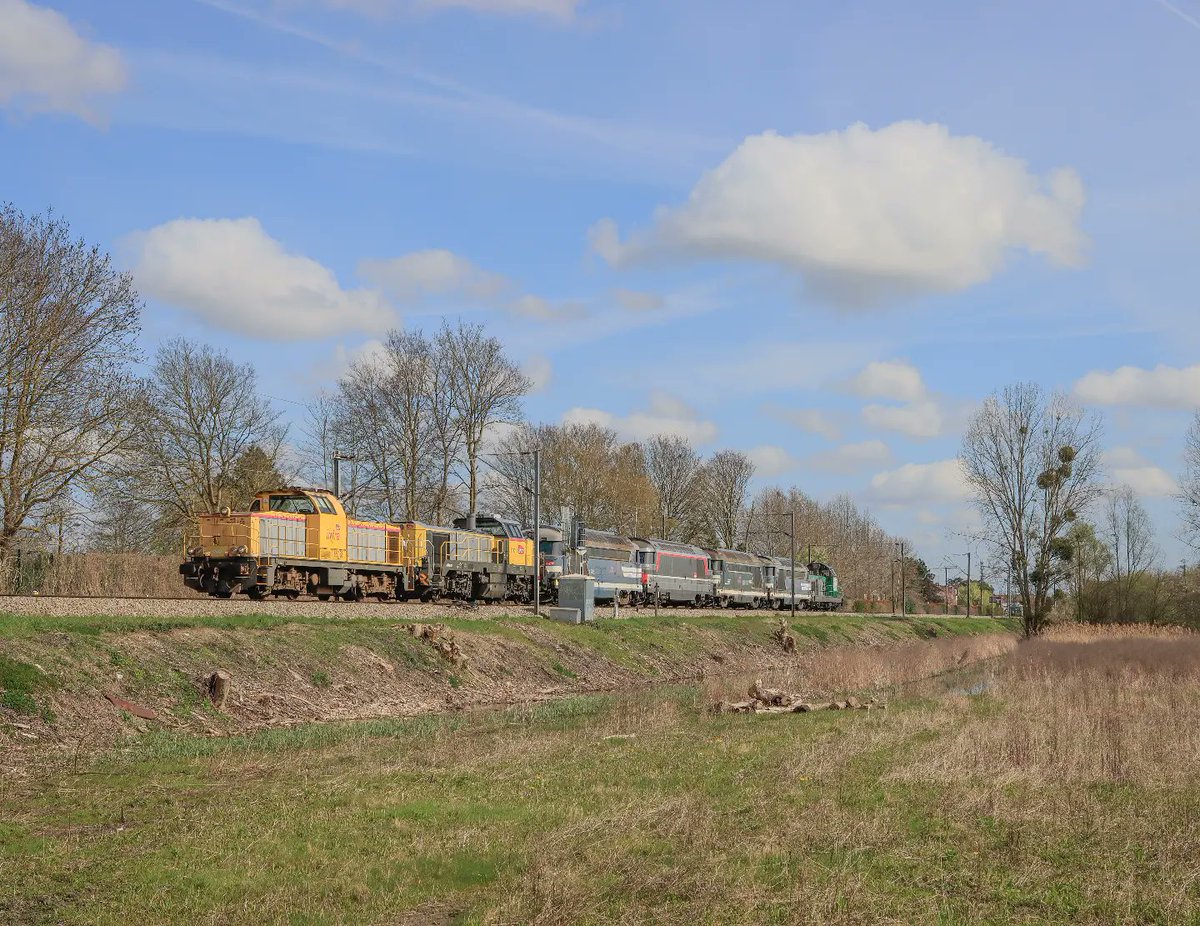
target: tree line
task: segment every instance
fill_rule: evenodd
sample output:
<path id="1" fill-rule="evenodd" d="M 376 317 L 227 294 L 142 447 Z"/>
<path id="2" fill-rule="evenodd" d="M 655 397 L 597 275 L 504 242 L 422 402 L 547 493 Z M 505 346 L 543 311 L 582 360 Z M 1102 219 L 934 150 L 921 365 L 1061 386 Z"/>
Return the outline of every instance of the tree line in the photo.
<path id="1" fill-rule="evenodd" d="M 1101 426 L 1098 416 L 1077 406 L 1065 394 L 1048 394 L 1035 383 L 1020 383 L 1006 387 L 987 399 L 975 414 L 965 434 L 959 459 L 985 526 L 977 538 L 987 544 L 1021 602 L 1026 635 L 1038 635 L 1054 614 L 1090 621 L 1165 621 L 1200 624 L 1200 588 L 1184 563 L 1179 571 L 1163 567 L 1150 516 L 1130 486 L 1106 484 L 1101 457 Z M 1186 434 L 1179 498 L 1184 539 L 1194 548 L 1200 544 L 1200 411 L 1196 413 Z"/>
<path id="2" fill-rule="evenodd" d="M 767 487 L 751 492 L 756 466 L 746 454 L 725 448 L 703 457 L 684 437 L 660 434 L 642 442 L 622 442 L 614 429 L 594 424 L 522 424 L 511 429 L 498 443 L 497 451 L 490 459 L 489 504 L 503 514 L 529 524 L 532 510 L 533 462 L 525 450 L 535 446 L 541 449 L 541 499 L 543 519 L 557 524 L 564 508 L 593 529 L 694 544 L 708 548 L 730 548 L 786 558 L 792 555 L 794 517 L 796 558 L 800 561 L 824 560 L 836 566 L 846 597 L 882 603 L 886 597 L 897 541 L 846 494 L 822 504 L 795 487 Z"/>
<path id="3" fill-rule="evenodd" d="M 128 274 L 117 271 L 106 253 L 72 236 L 67 222 L 54 214 L 26 215 L 10 205 L 0 208 L 0 569 L 20 550 L 180 553 L 199 513 L 244 509 L 259 491 L 298 481 L 324 483 L 333 448 L 352 458 L 353 510 L 393 520 L 418 517 L 440 520 L 476 508 L 481 452 L 494 427 L 519 418 L 528 380 L 481 325 L 445 322 L 435 335 L 389 332 L 380 354 L 351 363 L 332 395 L 322 396 L 307 410 L 310 426 L 303 442 L 294 445 L 281 413 L 260 390 L 254 366 L 234 362 L 225 351 L 177 337 L 162 343 L 149 359 L 138 348 L 143 305 Z"/>
<path id="4" fill-rule="evenodd" d="M 243 509 L 259 491 L 293 482 L 330 486 L 334 453 L 342 458 L 342 495 L 354 516 L 396 521 L 416 519 L 439 523 L 485 508 L 531 523 L 531 447 L 541 448 L 544 521 L 554 523 L 564 507 L 596 529 L 788 556 L 788 512 L 795 515 L 797 556 L 831 560 L 840 570 L 849 595 L 882 597 L 895 541 L 846 496 L 821 504 L 794 487 L 750 491 L 756 468 L 746 454 L 724 449 L 704 457 L 680 436 L 660 435 L 640 443 L 621 441 L 614 430 L 594 425 L 533 424 L 523 419 L 522 404 L 531 384 L 495 338 L 478 325 L 444 321 L 436 331 L 391 331 L 376 350 L 350 361 L 334 387 L 307 405 L 300 426 L 291 429 L 260 387 L 254 366 L 235 362 L 223 351 L 179 337 L 166 341 L 147 359 L 137 348 L 143 306 L 129 276 L 116 270 L 107 254 L 73 237 L 66 222 L 54 214 L 29 216 L 8 205 L 0 213 L 0 503 L 0 567 L 17 548 L 179 554 L 200 513 Z"/>

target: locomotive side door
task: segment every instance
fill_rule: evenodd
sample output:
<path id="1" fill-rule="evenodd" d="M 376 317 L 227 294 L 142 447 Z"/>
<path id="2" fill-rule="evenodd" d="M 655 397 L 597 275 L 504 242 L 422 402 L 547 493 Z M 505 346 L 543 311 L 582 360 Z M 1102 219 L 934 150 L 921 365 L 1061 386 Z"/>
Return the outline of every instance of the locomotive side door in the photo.
<path id="1" fill-rule="evenodd" d="M 317 493 L 312 496 L 317 512 L 309 517 L 310 539 L 315 539 L 318 552 L 317 559 L 344 562 L 348 557 L 348 520 L 340 500 L 328 493 Z"/>

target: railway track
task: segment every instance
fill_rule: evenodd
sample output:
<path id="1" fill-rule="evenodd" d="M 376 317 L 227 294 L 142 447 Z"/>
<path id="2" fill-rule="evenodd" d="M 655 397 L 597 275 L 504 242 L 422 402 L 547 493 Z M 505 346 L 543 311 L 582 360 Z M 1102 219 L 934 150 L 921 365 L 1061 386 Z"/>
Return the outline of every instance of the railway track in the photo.
<path id="1" fill-rule="evenodd" d="M 318 601 L 314 599 L 252 601 L 246 598 L 225 599 L 202 597 L 125 597 L 0 595 L 0 614 L 13 614 L 34 617 L 75 617 L 186 618 L 260 614 L 286 617 L 329 618 L 372 617 L 397 620 L 430 621 L 456 617 L 486 618 L 507 615 L 532 614 L 531 606 L 508 603 L 480 604 L 473 607 L 451 603 Z M 713 610 L 682 608 L 664 608 L 659 611 L 660 616 L 773 616 L 791 620 L 788 611 Z M 804 617 L 816 620 L 848 617 L 847 613 L 800 612 Z M 653 616 L 653 608 L 622 607 L 621 616 Z M 606 618 L 612 612 L 607 608 L 597 608 L 597 617 Z M 943 619 L 942 613 L 911 616 Z M 861 616 L 888 619 L 888 614 Z"/>
<path id="2" fill-rule="evenodd" d="M 451 617 L 484 617 L 511 614 L 532 614 L 532 606 L 513 603 L 478 603 L 474 605 L 445 601 L 434 603 L 365 600 L 361 601 L 320 601 L 315 598 L 254 600 L 241 596 L 230 599 L 196 596 L 130 597 L 107 597 L 76 595 L 0 595 L 0 613 L 53 617 L 91 616 L 138 617 L 186 617 L 258 614 L 305 617 L 338 617 L 369 616 L 401 619 L 424 620 Z M 787 612 L 758 610 L 674 608 L 663 607 L 657 612 L 663 616 L 708 614 L 729 616 L 770 614 L 788 616 Z M 639 609 L 623 605 L 620 616 L 655 614 L 653 607 L 645 606 Z M 597 607 L 597 617 L 607 617 L 611 612 L 609 607 Z M 818 612 L 802 612 L 815 617 Z"/>

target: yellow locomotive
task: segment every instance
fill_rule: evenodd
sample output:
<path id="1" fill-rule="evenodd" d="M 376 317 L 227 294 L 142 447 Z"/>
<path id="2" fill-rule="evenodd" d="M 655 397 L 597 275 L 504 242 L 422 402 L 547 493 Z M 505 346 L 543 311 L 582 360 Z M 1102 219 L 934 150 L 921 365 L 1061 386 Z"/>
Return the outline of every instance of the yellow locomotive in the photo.
<path id="1" fill-rule="evenodd" d="M 198 542 L 189 547 L 180 571 L 187 587 L 226 599 L 240 592 L 258 600 L 272 595 L 293 598 L 309 593 L 324 601 L 337 596 L 350 601 L 372 596 L 381 600 L 448 597 L 476 600 L 530 600 L 535 576 L 535 545 L 513 521 L 487 516 L 477 517 L 475 530 L 468 530 L 461 518 L 453 528 L 415 522 L 387 523 L 350 519 L 338 497 L 323 489 L 291 487 L 259 493 L 247 511 L 200 515 Z"/>

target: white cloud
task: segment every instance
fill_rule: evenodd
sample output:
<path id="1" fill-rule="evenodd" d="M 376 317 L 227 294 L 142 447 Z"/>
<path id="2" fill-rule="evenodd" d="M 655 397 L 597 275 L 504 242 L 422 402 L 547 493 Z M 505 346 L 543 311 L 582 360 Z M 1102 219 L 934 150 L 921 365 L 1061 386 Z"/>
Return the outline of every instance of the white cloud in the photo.
<path id="1" fill-rule="evenodd" d="M 1171 497 L 1178 493 L 1179 488 L 1175 479 L 1162 468 L 1152 463 L 1136 450 L 1129 447 L 1114 447 L 1104 453 L 1104 462 L 1108 466 L 1114 483 L 1127 485 L 1140 495 L 1147 497 Z"/>
<path id="2" fill-rule="evenodd" d="M 882 502 L 892 504 L 952 502 L 965 500 L 971 495 L 962 469 L 957 458 L 923 464 L 908 463 L 896 469 L 878 473 L 870 480 L 870 494 Z"/>
<path id="3" fill-rule="evenodd" d="M 836 472 L 843 472 L 875 466 L 883 465 L 891 461 L 892 455 L 887 445 L 879 440 L 868 440 L 862 442 L 850 443 L 825 451 L 819 452 L 808 457 L 807 462 L 811 467 Z"/>
<path id="4" fill-rule="evenodd" d="M 651 395 L 649 409 L 632 413 L 626 416 L 618 416 L 600 409 L 577 407 L 570 408 L 563 416 L 563 424 L 593 424 L 613 428 L 624 440 L 643 441 L 659 434 L 685 437 L 695 445 L 711 443 L 717 436 L 717 427 L 712 421 L 701 419 L 697 412 L 685 403 L 665 393 L 656 392 Z"/>
<path id="5" fill-rule="evenodd" d="M 549 386 L 553 379 L 553 367 L 551 362 L 547 357 L 540 355 L 535 355 L 527 358 L 520 368 L 532 384 L 531 391 L 535 393 L 542 392 Z"/>
<path id="6" fill-rule="evenodd" d="M 631 311 L 640 312 L 652 311 L 664 307 L 667 302 L 661 295 L 621 288 L 613 290 L 613 298 L 621 307 Z"/>
<path id="7" fill-rule="evenodd" d="M 744 452 L 746 456 L 754 463 L 756 475 L 770 478 L 781 474 L 795 468 L 799 462 L 792 454 L 783 448 L 772 445 L 761 445 Z"/>
<path id="8" fill-rule="evenodd" d="M 507 286 L 508 282 L 503 276 L 485 271 L 466 258 L 444 249 L 428 249 L 412 252 L 395 258 L 362 260 L 358 266 L 358 274 L 398 299 L 407 302 L 415 302 L 429 295 L 464 297 L 481 300 L 493 298 Z"/>
<path id="9" fill-rule="evenodd" d="M 233 219 L 177 219 L 127 237 L 125 244 L 133 256 L 133 274 L 141 293 L 177 307 L 225 330 L 275 340 L 315 339 L 353 330 L 376 335 L 397 323 L 397 315 L 378 291 L 364 289 L 344 290 L 329 269 L 311 258 L 287 252 L 282 244 L 268 235 L 256 218 Z"/>
<path id="10" fill-rule="evenodd" d="M 936 402 L 927 400 L 900 406 L 889 406 L 877 404 L 868 404 L 862 410 L 862 418 L 869 425 L 887 430 L 898 432 L 915 439 L 926 439 L 939 436 L 943 431 L 945 422 L 943 413 Z"/>
<path id="11" fill-rule="evenodd" d="M 1135 467 L 1118 467 L 1111 470 L 1116 483 L 1128 485 L 1140 495 L 1147 497 L 1172 497 L 1178 493 L 1179 488 L 1174 478 L 1160 467 L 1149 464 Z"/>
<path id="12" fill-rule="evenodd" d="M 115 48 L 85 40 L 65 16 L 55 11 L 21 0 L 0 0 L 0 105 L 13 105 L 32 112 L 67 112 L 94 122 L 99 118 L 90 101 L 94 96 L 118 92 L 126 86 L 128 69 L 121 54 Z"/>
<path id="13" fill-rule="evenodd" d="M 849 381 L 848 388 L 854 394 L 869 398 L 882 398 L 895 401 L 916 402 L 926 397 L 926 389 L 920 372 L 915 366 L 903 361 L 879 361 L 869 363 L 862 371 Z"/>
<path id="14" fill-rule="evenodd" d="M 386 347 L 381 340 L 372 338 L 352 347 L 348 347 L 343 343 L 339 343 L 333 347 L 331 359 L 311 365 L 303 379 L 326 387 L 331 381 L 336 381 L 346 374 L 352 364 L 361 360 L 374 364 L 382 362 L 386 356 Z"/>
<path id="15" fill-rule="evenodd" d="M 1145 369 L 1132 366 L 1123 366 L 1111 372 L 1097 371 L 1090 372 L 1077 381 L 1074 388 L 1075 395 L 1082 401 L 1100 405 L 1141 406 L 1165 408 L 1194 409 L 1200 406 L 1200 364 L 1181 368 L 1159 365 L 1152 369 Z"/>
<path id="16" fill-rule="evenodd" d="M 567 321 L 586 317 L 588 313 L 587 306 L 581 302 L 572 300 L 554 301 L 532 294 L 525 294 L 512 301 L 508 306 L 509 311 L 518 316 L 536 321 Z"/>
<path id="17" fill-rule="evenodd" d="M 410 305 L 432 302 L 438 304 L 467 302 L 474 305 L 502 309 L 517 317 L 538 321 L 554 322 L 578 319 L 588 315 L 587 305 L 576 300 L 552 300 L 529 293 L 513 293 L 515 286 L 506 276 L 484 270 L 467 258 L 445 249 L 426 249 L 391 258 L 363 260 L 358 265 L 358 274 L 401 302 Z"/>
<path id="18" fill-rule="evenodd" d="M 1078 225 L 1085 192 L 1075 171 L 1060 168 L 1043 179 L 1030 172 L 1027 164 L 975 136 L 954 136 L 942 125 L 905 120 L 875 131 L 862 124 L 820 135 L 781 136 L 772 132 L 749 137 L 720 165 L 702 177 L 683 206 L 659 208 L 653 226 L 622 241 L 615 222 L 605 218 L 589 232 L 593 249 L 615 266 L 658 257 L 738 259 L 775 263 L 802 275 L 810 289 L 840 305 L 853 308 L 912 293 L 958 291 L 990 279 L 1002 268 L 1009 250 L 1022 250 L 1044 256 L 1057 265 L 1079 265 L 1086 240 Z"/>
<path id="19" fill-rule="evenodd" d="M 763 411 L 776 418 L 794 425 L 802 430 L 822 436 L 834 441 L 841 439 L 841 430 L 831 416 L 827 412 L 817 409 L 794 409 L 778 407 L 772 404 L 764 406 Z"/>

